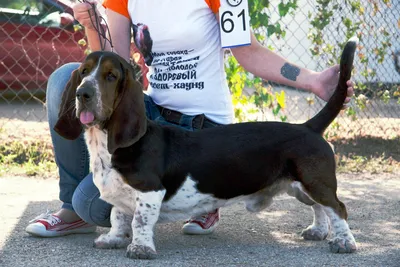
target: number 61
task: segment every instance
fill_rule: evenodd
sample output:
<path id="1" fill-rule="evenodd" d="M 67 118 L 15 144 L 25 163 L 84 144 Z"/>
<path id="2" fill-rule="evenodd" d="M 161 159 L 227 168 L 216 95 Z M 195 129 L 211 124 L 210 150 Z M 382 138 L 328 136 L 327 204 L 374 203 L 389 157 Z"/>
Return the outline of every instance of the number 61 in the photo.
<path id="1" fill-rule="evenodd" d="M 224 18 L 227 16 L 232 17 L 233 15 L 234 14 L 230 11 L 224 11 L 221 17 L 221 26 L 223 31 L 227 33 L 229 33 L 233 31 L 235 27 L 235 25 L 234 21 L 230 18 Z M 238 18 L 242 17 L 243 31 L 246 31 L 245 14 L 244 9 L 242 9 L 242 10 L 237 16 Z"/>

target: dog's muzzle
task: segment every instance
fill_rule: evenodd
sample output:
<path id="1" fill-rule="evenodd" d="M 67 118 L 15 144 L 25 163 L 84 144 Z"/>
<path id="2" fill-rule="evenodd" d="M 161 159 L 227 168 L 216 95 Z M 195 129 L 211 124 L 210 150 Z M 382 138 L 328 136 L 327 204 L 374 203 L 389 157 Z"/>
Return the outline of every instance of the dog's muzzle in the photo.
<path id="1" fill-rule="evenodd" d="M 93 99 L 95 93 L 93 88 L 87 86 L 83 86 L 79 88 L 76 93 L 76 97 L 79 102 L 83 104 L 88 103 Z"/>
<path id="2" fill-rule="evenodd" d="M 76 94 L 76 98 L 84 108 L 87 104 L 91 103 L 94 98 L 95 94 L 95 90 L 92 87 L 88 86 L 82 86 L 77 90 Z M 86 125 L 92 123 L 94 120 L 94 116 L 93 112 L 87 110 L 81 109 L 80 113 L 78 115 L 81 123 Z"/>

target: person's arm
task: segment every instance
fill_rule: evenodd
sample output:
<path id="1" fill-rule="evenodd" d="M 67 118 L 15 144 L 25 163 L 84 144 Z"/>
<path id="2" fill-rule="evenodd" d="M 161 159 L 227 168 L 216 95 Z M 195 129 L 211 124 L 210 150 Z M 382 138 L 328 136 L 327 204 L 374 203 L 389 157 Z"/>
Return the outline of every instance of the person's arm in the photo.
<path id="1" fill-rule="evenodd" d="M 312 82 L 316 77 L 316 72 L 298 66 L 289 62 L 284 58 L 265 47 L 259 44 L 254 35 L 252 33 L 251 38 L 251 45 L 247 46 L 237 47 L 230 49 L 234 57 L 236 58 L 240 65 L 253 74 L 263 79 L 310 91 L 313 91 Z"/>
<path id="2" fill-rule="evenodd" d="M 128 18 L 110 9 L 106 9 L 107 21 L 108 26 L 114 51 L 129 62 L 130 56 L 131 23 Z M 99 40 L 99 36 L 95 28 L 91 23 L 96 21 L 93 14 L 91 5 L 87 3 L 77 3 L 73 8 L 74 16 L 80 23 L 85 29 L 85 33 L 88 40 L 89 48 L 93 51 L 97 51 L 101 50 L 101 46 L 100 41 L 104 43 L 104 39 Z M 107 40 L 105 43 L 106 44 L 105 51 L 111 51 L 110 43 Z M 88 12 L 88 11 L 90 9 L 91 19 Z M 96 10 L 97 14 L 100 13 Z M 106 31 L 107 35 L 109 33 Z"/>
<path id="3" fill-rule="evenodd" d="M 298 66 L 263 46 L 257 41 L 253 33 L 251 33 L 251 44 L 247 46 L 236 47 L 230 49 L 233 55 L 241 66 L 251 73 L 265 80 L 271 81 L 309 91 L 313 93 L 327 102 L 335 90 L 339 77 L 339 64 L 320 72 L 316 72 L 306 68 Z M 346 104 L 350 101 L 353 94 L 353 83 L 350 79 L 347 83 L 348 89 L 348 96 L 345 101 Z M 219 15 L 217 11 L 216 16 L 218 22 L 219 20 Z"/>

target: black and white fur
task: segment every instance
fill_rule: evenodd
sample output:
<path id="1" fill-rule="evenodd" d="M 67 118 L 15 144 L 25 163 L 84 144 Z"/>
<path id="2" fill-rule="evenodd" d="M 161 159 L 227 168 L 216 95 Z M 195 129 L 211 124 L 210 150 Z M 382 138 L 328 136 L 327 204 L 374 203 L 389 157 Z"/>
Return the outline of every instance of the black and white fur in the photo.
<path id="1" fill-rule="evenodd" d="M 303 124 L 294 124 L 274 122 L 243 123 L 223 126 L 190 133 L 176 127 L 158 125 L 146 119 L 142 102 L 143 94 L 140 86 L 133 80 L 134 74 L 126 62 L 115 54 L 107 52 L 95 52 L 89 55 L 77 73 L 72 78 L 64 94 L 58 122 L 54 129 L 66 138 L 73 139 L 79 136 L 82 126 L 78 119 L 81 112 L 92 112 L 95 118 L 93 122 L 83 126 L 90 157 L 90 163 L 95 183 L 101 193 L 101 198 L 113 205 L 111 216 L 112 229 L 95 240 L 95 248 L 127 248 L 127 257 L 145 259 L 152 258 L 157 254 L 153 239 L 153 229 L 156 223 L 182 220 L 242 201 L 248 211 L 255 212 L 261 211 L 270 205 L 274 196 L 285 192 L 311 207 L 314 212 L 314 223 L 302 231 L 303 238 L 311 240 L 324 240 L 331 231 L 330 250 L 336 253 L 348 253 L 356 251 L 356 242 L 347 223 L 347 212 L 343 203 L 338 200 L 336 193 L 337 188 L 334 153 L 328 143 L 323 139 L 322 134 L 339 112 L 346 98 L 347 88 L 346 82 L 350 77 L 357 42 L 353 39 L 348 42 L 343 52 L 341 60 L 340 79 L 336 91 L 325 107 L 314 117 Z M 71 113 L 70 99 L 75 99 L 75 113 Z"/>

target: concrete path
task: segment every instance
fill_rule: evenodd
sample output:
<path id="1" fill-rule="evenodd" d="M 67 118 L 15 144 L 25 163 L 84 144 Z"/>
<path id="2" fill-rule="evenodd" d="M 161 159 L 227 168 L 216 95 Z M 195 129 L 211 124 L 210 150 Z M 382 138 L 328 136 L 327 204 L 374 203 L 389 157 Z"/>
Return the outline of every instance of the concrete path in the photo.
<path id="1" fill-rule="evenodd" d="M 241 204 L 222 209 L 222 219 L 216 233 L 206 236 L 185 236 L 180 233 L 181 222 L 157 226 L 155 240 L 159 255 L 156 260 L 148 261 L 126 259 L 124 250 L 100 250 L 92 247 L 93 240 L 108 229 L 98 228 L 97 233 L 84 235 L 72 235 L 67 237 L 46 239 L 30 237 L 24 230 L 29 220 L 49 209 L 55 212 L 60 204 L 58 197 L 58 181 L 54 179 L 45 179 L 16 177 L 0 177 L 0 213 L 2 217 L 0 224 L 0 266 L 10 267 L 23 266 L 169 266 L 327 266 L 400 266 L 400 175 L 388 174 L 379 175 L 359 174 L 355 175 L 339 175 L 339 198 L 347 205 L 349 213 L 349 224 L 358 243 L 359 249 L 356 253 L 348 255 L 331 254 L 326 241 L 316 242 L 304 241 L 300 236 L 300 232 L 312 222 L 312 214 L 310 208 L 287 196 L 279 196 L 271 207 L 258 214 L 248 213 Z"/>

